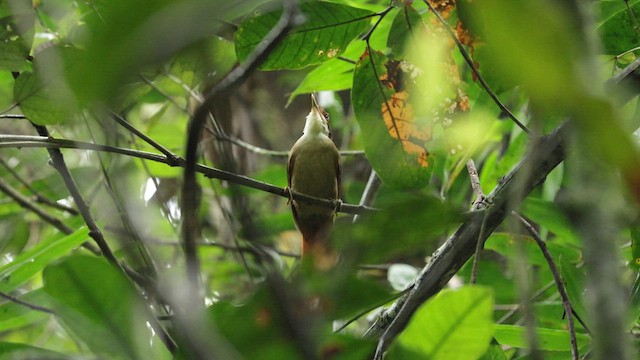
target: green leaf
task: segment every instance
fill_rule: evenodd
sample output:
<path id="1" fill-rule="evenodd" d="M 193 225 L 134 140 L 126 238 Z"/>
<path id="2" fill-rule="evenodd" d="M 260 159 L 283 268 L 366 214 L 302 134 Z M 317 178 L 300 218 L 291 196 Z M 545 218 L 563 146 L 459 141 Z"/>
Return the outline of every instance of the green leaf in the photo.
<path id="1" fill-rule="evenodd" d="M 300 7 L 306 18 L 305 23 L 291 30 L 278 46 L 271 52 L 260 68 L 264 70 L 291 69 L 297 69 L 312 65 L 318 64 L 337 57 L 344 51 L 349 43 L 355 38 L 368 26 L 372 12 L 344 5 L 325 2 L 315 1 L 303 3 Z M 235 35 L 236 53 L 239 60 L 244 61 L 254 49 L 277 23 L 281 15 L 281 9 L 254 16 L 247 19 L 241 23 Z"/>
<path id="2" fill-rule="evenodd" d="M 25 50 L 23 45 L 18 43 L 12 42 L 0 42 L 0 69 L 11 71 L 20 71 L 24 69 L 27 64 L 26 60 L 29 53 L 28 49 Z"/>
<path id="3" fill-rule="evenodd" d="M 579 239 L 565 215 L 560 211 L 555 203 L 531 197 L 527 197 L 522 204 L 521 210 L 525 216 L 541 226 L 552 232 L 558 236 L 557 240 L 561 241 L 562 243 L 569 244 L 576 246 L 580 246 L 581 244 Z"/>
<path id="4" fill-rule="evenodd" d="M 303 80 L 289 97 L 287 105 L 298 95 L 306 93 L 311 93 L 316 91 L 331 90 L 335 91 L 347 89 L 352 86 L 354 65 L 346 61 L 339 59 L 335 59 L 326 62 L 320 65 L 308 73 Z"/>
<path id="5" fill-rule="evenodd" d="M 585 283 L 586 276 L 583 269 L 579 269 L 567 259 L 561 256 L 559 263 L 559 267 L 562 278 L 565 284 L 566 291 L 573 309 L 584 322 L 588 324 L 589 322 L 589 314 L 586 309 L 583 296 L 586 291 L 585 288 L 586 281 Z"/>
<path id="6" fill-rule="evenodd" d="M 395 87 L 404 88 L 405 84 L 393 85 L 411 76 L 402 69 L 402 63 L 389 59 L 378 51 L 370 54 L 365 53 L 356 65 L 351 96 L 356 117 L 363 131 L 362 135 L 365 152 L 371 164 L 386 185 L 398 189 L 414 189 L 426 186 L 431 171 L 428 165 L 428 153 L 424 146 L 430 138 L 430 134 L 422 123 L 417 122 L 410 109 L 409 99 L 395 99 L 402 91 L 394 92 Z M 383 86 L 382 81 L 386 82 Z"/>
<path id="7" fill-rule="evenodd" d="M 11 262 L 5 265 L 0 268 L 0 291 L 4 292 L 8 292 L 12 291 L 38 273 L 53 261 L 66 254 L 88 240 L 87 232 L 86 228 L 81 227 L 73 233 L 67 236 L 61 237 L 60 235 L 52 236 L 42 241 L 30 249 L 20 254 Z"/>
<path id="8" fill-rule="evenodd" d="M 571 351 L 569 331 L 544 328 L 535 328 L 538 344 L 538 349 L 548 351 Z M 522 326 L 497 324 L 493 326 L 495 331 L 494 337 L 500 344 L 524 349 L 528 347 L 526 339 L 526 329 Z M 583 349 L 590 344 L 591 340 L 588 335 L 577 333 L 576 337 L 579 349 Z"/>
<path id="9" fill-rule="evenodd" d="M 457 290 L 446 290 L 423 305 L 414 315 L 406 329 L 398 338 L 399 343 L 407 348 L 420 351 L 426 357 L 433 360 L 444 359 L 449 360 L 478 358 L 488 350 L 492 335 L 492 325 L 493 297 L 490 289 L 477 286 L 466 286 Z"/>
<path id="10" fill-rule="evenodd" d="M 100 357 L 111 358 L 144 359 L 168 359 L 169 355 L 165 348 L 160 347 L 158 340 L 153 338 L 146 326 L 146 312 L 134 287 L 123 274 L 103 259 L 86 256 L 72 256 L 46 268 L 43 273 L 45 291 L 51 296 L 56 314 L 70 332 L 90 347 L 92 351 Z"/>
<path id="11" fill-rule="evenodd" d="M 500 345 L 496 344 L 491 344 L 488 351 L 479 358 L 479 360 L 507 360 L 507 357 L 505 353 L 502 349 Z"/>
<path id="12" fill-rule="evenodd" d="M 25 344 L 5 342 L 0 342 L 0 359 L 28 359 L 51 360 L 61 360 L 74 359 L 74 357 L 70 357 L 68 354 L 64 354 L 41 348 Z"/>
<path id="13" fill-rule="evenodd" d="M 69 121 L 72 117 L 72 113 L 69 109 L 69 105 L 64 102 L 60 93 L 64 92 L 64 86 L 59 77 L 56 78 L 44 79 L 40 76 L 40 72 L 24 72 L 16 79 L 14 87 L 14 100 L 19 106 L 24 115 L 36 124 L 42 125 L 46 125 L 62 123 Z"/>
<path id="14" fill-rule="evenodd" d="M 639 45 L 640 37 L 635 26 L 635 22 L 632 16 L 637 20 L 640 14 L 640 0 L 625 1 L 609 0 L 605 0 L 597 2 L 600 11 L 598 12 L 600 21 L 597 28 L 602 40 L 604 54 L 618 55 Z M 630 14 L 627 6 L 627 2 L 633 13 L 633 15 Z"/>

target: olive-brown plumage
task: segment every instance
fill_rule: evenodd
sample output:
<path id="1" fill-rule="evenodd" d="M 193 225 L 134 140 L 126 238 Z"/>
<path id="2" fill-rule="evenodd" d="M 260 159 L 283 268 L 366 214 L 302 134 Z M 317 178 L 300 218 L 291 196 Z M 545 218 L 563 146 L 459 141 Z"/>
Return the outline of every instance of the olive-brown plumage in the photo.
<path id="1" fill-rule="evenodd" d="M 341 165 L 339 152 L 331 138 L 328 115 L 317 103 L 316 97 L 312 94 L 312 109 L 307 117 L 303 134 L 292 147 L 287 164 L 288 185 L 291 190 L 324 199 L 339 199 L 339 188 L 341 172 Z M 295 224 L 302 234 L 303 239 L 302 248 L 303 256 L 308 255 L 314 258 L 314 263 L 321 267 L 330 266 L 336 260 L 328 246 L 329 238 L 334 218 L 334 209 L 310 204 L 299 201 L 292 200 L 292 211 Z"/>

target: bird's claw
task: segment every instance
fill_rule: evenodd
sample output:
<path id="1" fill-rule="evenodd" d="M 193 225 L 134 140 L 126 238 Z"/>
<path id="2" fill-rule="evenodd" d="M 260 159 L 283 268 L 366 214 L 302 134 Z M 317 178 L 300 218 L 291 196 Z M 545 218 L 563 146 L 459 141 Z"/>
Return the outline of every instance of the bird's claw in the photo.
<path id="1" fill-rule="evenodd" d="M 287 187 L 284 188 L 284 193 L 287 197 L 288 198 L 287 203 L 287 205 L 291 205 L 291 204 L 293 200 L 293 196 L 291 188 L 287 186 Z"/>

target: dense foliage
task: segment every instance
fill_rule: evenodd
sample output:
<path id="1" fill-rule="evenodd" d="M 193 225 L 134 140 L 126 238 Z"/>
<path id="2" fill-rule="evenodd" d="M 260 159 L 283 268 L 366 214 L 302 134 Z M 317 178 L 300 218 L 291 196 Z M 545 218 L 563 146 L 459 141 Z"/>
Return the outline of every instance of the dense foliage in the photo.
<path id="1" fill-rule="evenodd" d="M 477 359 L 633 359 L 640 351 L 640 224 L 640 154 L 637 140 L 640 49 L 640 1 L 458 0 L 330 1 L 110 0 L 0 0 L 0 308 L 0 358 L 77 359 L 315 359 Z M 334 268 L 321 270 L 300 259 L 300 238 L 291 217 L 285 165 L 288 150 L 301 134 L 313 91 L 328 112 L 343 164 L 341 205 L 321 199 L 296 199 L 338 209 L 331 244 L 341 259 Z"/>

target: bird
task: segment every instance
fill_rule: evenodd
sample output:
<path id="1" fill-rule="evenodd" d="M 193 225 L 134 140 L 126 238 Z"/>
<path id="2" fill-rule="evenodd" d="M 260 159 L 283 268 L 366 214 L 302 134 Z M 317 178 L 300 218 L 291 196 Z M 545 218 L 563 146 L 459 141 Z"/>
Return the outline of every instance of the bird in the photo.
<path id="1" fill-rule="evenodd" d="M 311 94 L 311 111 L 307 116 L 302 136 L 295 143 L 290 151 L 287 164 L 288 189 L 300 193 L 315 197 L 333 200 L 338 204 L 340 198 L 341 164 L 340 154 L 332 139 L 328 113 L 319 105 L 316 95 Z M 290 201 L 294 223 L 302 235 L 302 259 L 311 258 L 316 268 L 328 269 L 334 266 L 337 261 L 337 255 L 331 250 L 329 242 L 335 215 L 335 209 L 311 204 L 291 199 Z"/>

